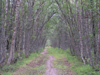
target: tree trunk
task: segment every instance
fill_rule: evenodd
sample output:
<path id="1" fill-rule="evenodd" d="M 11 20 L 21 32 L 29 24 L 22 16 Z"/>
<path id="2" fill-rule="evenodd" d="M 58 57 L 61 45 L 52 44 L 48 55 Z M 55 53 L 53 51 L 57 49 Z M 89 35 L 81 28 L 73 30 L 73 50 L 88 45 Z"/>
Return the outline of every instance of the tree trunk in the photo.
<path id="1" fill-rule="evenodd" d="M 85 59 L 83 57 L 83 48 L 82 35 L 82 27 L 83 23 L 82 20 L 84 20 L 80 18 L 83 18 L 79 15 L 79 11 L 78 0 L 76 0 L 76 4 L 77 12 L 77 23 L 79 27 L 79 33 L 80 45 L 81 54 L 81 58 L 84 64 L 85 64 Z M 81 0 L 81 1 L 82 1 L 83 0 Z M 82 11 L 83 13 L 83 10 Z M 82 15 L 83 17 L 83 14 Z M 81 22 L 80 23 L 80 21 L 81 21 Z"/>
<path id="2" fill-rule="evenodd" d="M 94 1 L 93 0 L 89 0 L 91 1 L 91 18 L 92 30 L 92 47 L 94 54 L 94 63 L 96 66 L 97 62 L 97 53 L 96 40 L 96 30 L 95 23 L 94 18 L 95 20 L 93 8 L 94 8 Z"/>
<path id="3" fill-rule="evenodd" d="M 25 2 L 26 1 L 22 0 L 20 4 L 21 4 L 20 7 L 22 8 L 21 17 L 20 29 L 19 38 L 19 47 L 18 52 L 18 56 L 20 59 L 20 53 L 22 52 L 20 52 L 22 44 L 22 36 L 23 24 L 23 13 L 24 15 L 23 11 L 24 13 L 23 8 L 25 7 L 23 7 Z"/>
<path id="4" fill-rule="evenodd" d="M 17 30 L 17 26 L 18 28 L 17 24 L 19 13 L 19 7 L 20 3 L 19 5 L 20 1 L 21 0 L 17 0 L 16 9 L 15 20 L 15 24 L 13 30 L 12 40 L 11 45 L 10 53 L 7 64 L 10 64 L 13 60 L 14 62 L 14 58 L 15 46 L 15 42 Z"/>
<path id="5" fill-rule="evenodd" d="M 2 47 L 2 0 L 0 0 L 0 64 L 1 64 L 2 60 L 2 50 L 3 52 Z M 1 65 L 0 65 L 0 66 L 1 66 Z"/>
<path id="6" fill-rule="evenodd" d="M 99 65 L 100 63 L 100 15 L 97 15 L 98 20 L 97 23 L 98 30 L 97 39 L 97 57 Z M 100 11 L 100 5 L 98 1 L 99 0 L 95 0 L 97 1 L 97 12 L 100 13 L 99 9 Z"/>

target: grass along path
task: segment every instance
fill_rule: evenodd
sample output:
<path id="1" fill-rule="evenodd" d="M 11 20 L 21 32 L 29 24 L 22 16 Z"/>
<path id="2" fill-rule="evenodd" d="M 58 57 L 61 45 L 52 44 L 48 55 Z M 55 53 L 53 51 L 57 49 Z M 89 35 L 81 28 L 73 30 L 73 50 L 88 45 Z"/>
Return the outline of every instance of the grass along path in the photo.
<path id="1" fill-rule="evenodd" d="M 64 58 L 64 54 L 58 51 L 60 50 L 58 48 L 55 53 L 52 53 L 56 50 L 54 48 L 48 47 L 41 53 L 41 54 L 33 59 L 33 60 L 22 67 L 20 67 L 16 70 L 15 71 L 15 72 L 11 74 L 13 75 L 75 75 L 75 71 L 74 73 L 69 67 L 71 66 L 69 62 L 68 64 L 68 61 Z M 56 53 L 58 54 L 55 54 Z"/>
<path id="2" fill-rule="evenodd" d="M 67 60 L 65 56 L 65 54 L 63 50 L 51 48 L 52 47 L 48 47 L 48 54 L 53 56 L 54 58 L 55 56 L 55 59 L 53 63 L 55 65 L 53 65 L 55 69 L 56 67 L 58 74 L 55 75 L 76 75 L 76 74 L 72 69 L 71 71 L 71 67 L 70 69 L 71 65 Z"/>
<path id="3" fill-rule="evenodd" d="M 23 59 L 22 60 L 18 60 L 15 64 L 7 65 L 6 65 L 2 68 L 0 68 L 0 75 L 13 75 L 13 71 L 14 72 L 21 67 L 25 67 L 27 63 L 29 63 L 37 57 L 39 56 L 42 50 L 41 49 L 38 53 L 36 52 L 37 53 L 33 53 L 27 58 L 23 57 Z"/>
<path id="4" fill-rule="evenodd" d="M 14 75 L 44 75 L 45 73 L 46 68 L 45 63 L 47 61 L 47 57 L 45 55 L 41 55 L 37 57 L 29 63 L 28 63 L 23 67 L 21 67 L 12 74 Z"/>
<path id="5" fill-rule="evenodd" d="M 74 56 L 71 56 L 70 52 L 69 50 L 65 50 L 65 51 L 61 49 L 49 47 L 45 47 L 47 48 L 40 54 L 41 53 L 35 53 L 33 54 L 28 58 L 21 61 L 18 61 L 16 64 L 8 66 L 5 66 L 3 70 L 7 70 L 3 72 L 5 73 L 2 73 L 2 75 L 100 75 L 100 74 L 99 70 L 97 73 L 93 68 L 92 70 L 92 67 L 87 64 L 85 65 Z M 14 69 L 16 70 L 13 70 Z"/>
<path id="6" fill-rule="evenodd" d="M 48 57 L 46 57 L 46 56 L 41 54 L 41 51 L 42 51 L 42 50 L 37 53 L 32 53 L 28 58 L 24 58 L 24 59 L 19 61 L 16 63 L 12 65 L 6 65 L 1 69 L 0 70 L 0 75 L 45 75 L 42 73 L 44 73 L 46 68 L 45 63 L 47 61 Z"/>
<path id="7" fill-rule="evenodd" d="M 65 51 L 61 49 L 48 47 L 48 53 L 56 58 L 54 61 L 54 67 L 57 68 L 57 69 L 59 73 L 59 75 L 100 75 L 100 71 L 96 71 L 88 64 L 85 65 L 81 62 L 83 61 L 79 61 L 76 56 L 72 56 L 69 49 L 65 50 Z"/>

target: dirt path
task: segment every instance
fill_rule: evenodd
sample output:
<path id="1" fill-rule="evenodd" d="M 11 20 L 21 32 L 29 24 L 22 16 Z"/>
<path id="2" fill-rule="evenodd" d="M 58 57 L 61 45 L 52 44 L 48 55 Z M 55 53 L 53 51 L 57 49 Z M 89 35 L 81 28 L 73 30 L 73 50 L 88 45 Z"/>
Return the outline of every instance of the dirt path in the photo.
<path id="1" fill-rule="evenodd" d="M 71 65 L 67 60 L 61 57 L 60 60 L 58 57 L 58 59 L 54 57 L 56 56 L 54 56 L 48 52 L 46 51 L 50 49 L 45 48 L 43 52 L 37 57 L 31 61 L 31 62 L 26 64 L 25 66 L 21 67 L 20 67 L 11 75 L 77 75 L 70 69 Z M 61 54 L 59 55 L 63 56 L 63 54 Z"/>
<path id="2" fill-rule="evenodd" d="M 49 58 L 46 64 L 47 68 L 46 73 L 46 75 L 58 75 L 57 72 L 56 68 L 53 67 L 53 61 L 55 58 L 53 56 L 49 55 L 48 54 Z"/>
<path id="3" fill-rule="evenodd" d="M 46 53 L 49 58 L 46 63 L 46 67 L 47 67 L 45 74 L 48 75 L 58 75 L 57 72 L 56 68 L 53 67 L 53 60 L 56 59 L 52 56 L 47 54 L 47 49 L 45 49 L 44 52 L 41 53 L 44 55 L 46 55 Z"/>

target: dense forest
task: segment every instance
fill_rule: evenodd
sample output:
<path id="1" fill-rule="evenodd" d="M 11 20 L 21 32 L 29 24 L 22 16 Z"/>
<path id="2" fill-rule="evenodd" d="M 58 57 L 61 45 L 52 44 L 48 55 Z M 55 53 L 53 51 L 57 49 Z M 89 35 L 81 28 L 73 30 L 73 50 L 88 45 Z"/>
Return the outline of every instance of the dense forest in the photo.
<path id="1" fill-rule="evenodd" d="M 55 48 L 57 47 L 62 49 L 65 50 L 69 48 L 72 55 L 75 56 L 85 64 L 90 64 L 94 69 L 100 67 L 100 0 L 0 0 L 0 67 L 2 67 L 6 64 L 9 65 L 17 62 L 18 59 L 23 59 L 23 55 L 24 56 L 27 58 L 32 53 L 37 52 L 42 48 L 46 48 L 44 47 L 50 45 Z"/>

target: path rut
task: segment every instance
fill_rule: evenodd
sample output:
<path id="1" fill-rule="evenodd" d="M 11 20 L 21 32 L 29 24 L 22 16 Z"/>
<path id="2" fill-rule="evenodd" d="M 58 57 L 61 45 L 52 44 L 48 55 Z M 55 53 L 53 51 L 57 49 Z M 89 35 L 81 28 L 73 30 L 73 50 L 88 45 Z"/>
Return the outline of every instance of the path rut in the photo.
<path id="1" fill-rule="evenodd" d="M 53 67 L 53 60 L 56 59 L 52 56 L 47 54 L 47 49 L 45 49 L 43 53 L 42 51 L 42 54 L 45 55 L 46 53 L 49 58 L 46 63 L 47 69 L 45 73 L 47 75 L 58 75 L 57 72 L 56 68 Z"/>

